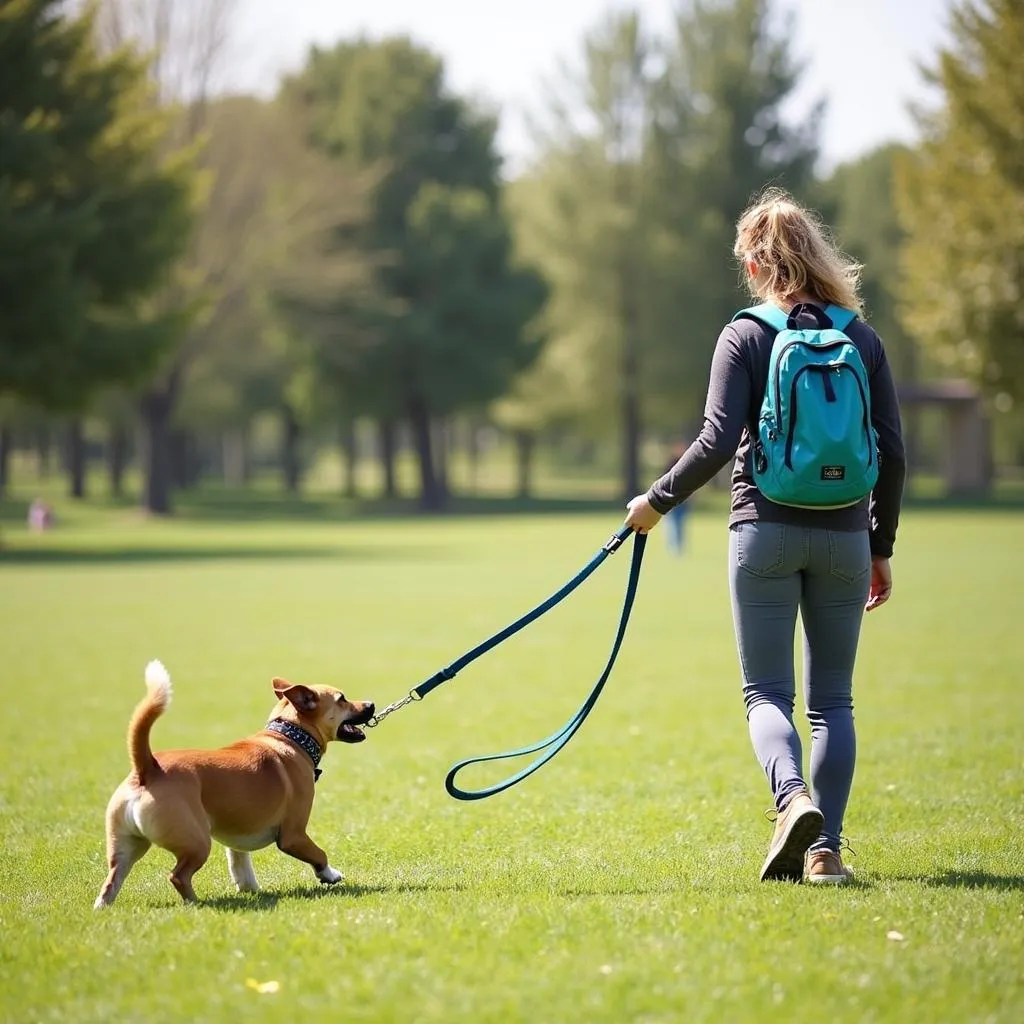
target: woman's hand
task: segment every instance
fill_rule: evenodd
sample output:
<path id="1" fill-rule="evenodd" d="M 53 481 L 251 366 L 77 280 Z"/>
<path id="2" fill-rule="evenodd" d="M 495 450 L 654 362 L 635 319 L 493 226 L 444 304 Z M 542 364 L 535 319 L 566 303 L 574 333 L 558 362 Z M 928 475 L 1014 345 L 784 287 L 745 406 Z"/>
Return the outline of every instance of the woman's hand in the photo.
<path id="1" fill-rule="evenodd" d="M 628 513 L 625 523 L 639 534 L 645 534 L 655 527 L 663 516 L 652 508 L 645 493 L 633 498 L 627 505 Z"/>
<path id="2" fill-rule="evenodd" d="M 890 598 L 892 590 L 892 576 L 889 558 L 873 557 L 871 567 L 871 581 L 868 601 L 865 608 L 869 612 L 882 605 Z"/>

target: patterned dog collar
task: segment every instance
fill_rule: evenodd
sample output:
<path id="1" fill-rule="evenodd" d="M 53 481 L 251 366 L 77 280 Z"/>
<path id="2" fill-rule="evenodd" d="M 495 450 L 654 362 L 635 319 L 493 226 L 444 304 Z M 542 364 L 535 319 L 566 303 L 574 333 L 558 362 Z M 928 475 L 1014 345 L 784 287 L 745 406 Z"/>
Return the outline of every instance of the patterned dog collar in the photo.
<path id="1" fill-rule="evenodd" d="M 317 767 L 322 757 L 322 751 L 319 743 L 310 733 L 293 723 L 280 719 L 273 719 L 265 726 L 266 730 L 279 734 L 296 744 L 310 757 L 314 768 L 315 782 L 323 772 Z"/>

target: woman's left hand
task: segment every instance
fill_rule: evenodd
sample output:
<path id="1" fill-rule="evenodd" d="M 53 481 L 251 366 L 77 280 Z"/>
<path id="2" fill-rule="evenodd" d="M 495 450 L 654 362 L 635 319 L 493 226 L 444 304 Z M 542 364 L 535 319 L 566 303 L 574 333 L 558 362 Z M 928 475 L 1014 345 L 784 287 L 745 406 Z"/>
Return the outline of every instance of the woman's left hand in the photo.
<path id="1" fill-rule="evenodd" d="M 652 508 L 645 493 L 635 497 L 627 504 L 628 512 L 625 523 L 639 534 L 645 534 L 655 527 L 663 516 Z"/>

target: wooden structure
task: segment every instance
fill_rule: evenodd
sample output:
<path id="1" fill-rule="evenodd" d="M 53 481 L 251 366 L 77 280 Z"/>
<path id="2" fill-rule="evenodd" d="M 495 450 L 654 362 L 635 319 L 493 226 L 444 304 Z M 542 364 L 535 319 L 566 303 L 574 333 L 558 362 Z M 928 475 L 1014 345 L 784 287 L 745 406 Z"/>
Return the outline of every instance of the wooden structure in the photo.
<path id="1" fill-rule="evenodd" d="M 956 380 L 898 385 L 897 389 L 901 409 L 909 411 L 928 406 L 941 408 L 945 415 L 944 474 L 948 494 L 952 496 L 977 496 L 987 494 L 991 487 L 993 471 L 990 428 L 979 391 L 969 382 Z"/>

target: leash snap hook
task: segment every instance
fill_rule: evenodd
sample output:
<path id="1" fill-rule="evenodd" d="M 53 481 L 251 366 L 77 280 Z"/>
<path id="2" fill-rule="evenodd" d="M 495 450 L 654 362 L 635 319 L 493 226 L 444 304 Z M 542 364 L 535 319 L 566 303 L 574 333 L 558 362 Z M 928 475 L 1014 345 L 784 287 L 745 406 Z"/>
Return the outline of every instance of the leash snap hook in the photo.
<path id="1" fill-rule="evenodd" d="M 366 728 L 374 728 L 380 724 L 387 716 L 402 708 L 413 701 L 423 699 L 411 691 L 408 695 L 389 705 L 383 709 L 366 722 Z"/>

